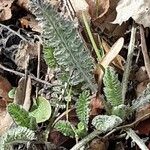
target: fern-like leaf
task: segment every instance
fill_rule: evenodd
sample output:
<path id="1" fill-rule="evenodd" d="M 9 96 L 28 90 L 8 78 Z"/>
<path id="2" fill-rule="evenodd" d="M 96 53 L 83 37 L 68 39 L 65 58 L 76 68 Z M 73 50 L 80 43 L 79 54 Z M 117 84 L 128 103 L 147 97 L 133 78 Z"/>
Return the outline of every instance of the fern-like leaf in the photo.
<path id="1" fill-rule="evenodd" d="M 90 114 L 89 104 L 90 100 L 89 102 L 89 95 L 90 95 L 89 91 L 84 91 L 80 94 L 79 98 L 76 103 L 76 112 L 79 119 L 79 120 L 87 126 L 89 121 L 89 112 Z"/>
<path id="2" fill-rule="evenodd" d="M 28 114 L 30 113 L 28 112 L 23 108 L 21 106 L 17 104 L 12 103 L 10 104 L 9 104 L 7 108 L 9 113 L 13 119 L 16 123 L 18 125 L 24 127 L 26 127 L 33 130 L 36 129 L 36 119 Z"/>
<path id="3" fill-rule="evenodd" d="M 89 52 L 84 48 L 83 43 L 73 24 L 73 23 L 68 20 L 64 19 L 64 17 L 59 15 L 46 1 L 40 0 L 31 0 L 31 6 L 30 10 L 36 15 L 38 21 L 39 20 L 43 25 L 44 23 L 44 29 L 43 33 L 44 39 L 44 47 L 53 47 L 54 49 L 54 55 L 58 64 L 59 65 L 67 70 L 69 67 L 69 72 L 73 70 L 73 74 L 71 80 L 70 80 L 73 85 L 77 85 L 79 83 L 86 83 L 86 84 L 92 91 L 94 90 L 96 91 L 95 85 L 93 83 L 93 77 L 92 73 L 93 67 L 93 60 Z"/>
<path id="4" fill-rule="evenodd" d="M 112 67 L 108 67 L 105 71 L 104 78 L 103 77 L 104 87 L 105 85 L 104 90 L 104 92 L 107 99 L 107 103 L 108 101 L 113 107 L 123 104 L 122 96 L 121 85 L 120 80 L 119 82 L 118 77 L 117 75 Z"/>
<path id="5" fill-rule="evenodd" d="M 31 130 L 24 127 L 16 127 L 18 128 L 11 129 L 6 132 L 2 137 L 1 135 L 0 142 L 0 150 L 10 150 L 10 144 L 11 144 L 16 141 L 16 142 L 19 141 L 27 141 L 35 139 L 35 133 Z"/>
<path id="6" fill-rule="evenodd" d="M 58 121 L 55 125 L 55 128 L 64 135 L 67 136 L 74 138 L 75 136 L 75 134 L 72 128 L 72 126 L 70 122 L 69 121 L 62 120 Z"/>

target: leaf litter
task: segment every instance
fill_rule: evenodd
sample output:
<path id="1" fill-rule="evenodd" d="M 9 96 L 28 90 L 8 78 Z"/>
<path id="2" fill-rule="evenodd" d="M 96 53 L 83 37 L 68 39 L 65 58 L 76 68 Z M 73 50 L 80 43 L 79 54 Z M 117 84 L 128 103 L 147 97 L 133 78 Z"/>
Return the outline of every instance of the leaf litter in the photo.
<path id="1" fill-rule="evenodd" d="M 69 149 L 73 150 L 82 148 L 85 149 L 114 149 L 119 146 L 115 139 L 119 140 L 121 147 L 131 149 L 139 147 L 144 148 L 149 147 L 150 143 L 150 132 L 149 127 L 150 123 L 149 78 L 149 48 L 150 24 L 149 20 L 150 16 L 149 8 L 150 4 L 149 0 L 110 0 L 69 0 L 65 1 L 57 0 L 32 0 L 33 3 L 39 2 L 40 5 L 46 2 L 47 6 L 52 5 L 62 18 L 73 21 L 78 36 L 80 36 L 84 44 L 85 48 L 89 53 L 94 65 L 93 72 L 93 76 L 96 80 L 91 83 L 97 85 L 97 91 L 93 93 L 90 90 L 90 96 L 82 95 L 87 88 L 80 80 L 77 85 L 72 85 L 72 79 L 78 79 L 78 74 L 74 74 L 73 67 L 65 67 L 56 61 L 55 46 L 59 44 L 58 41 L 43 51 L 47 37 L 43 37 L 44 27 L 44 20 L 40 19 L 36 20 L 37 17 L 30 8 L 31 4 L 29 0 L 19 0 L 15 1 L 5 0 L 1 0 L 0 3 L 0 81 L 0 109 L 1 113 L 0 120 L 0 134 L 1 136 L 10 129 L 16 129 L 17 119 L 12 119 L 7 110 L 7 105 L 10 103 L 18 104 L 26 111 L 28 115 L 34 114 L 29 125 L 35 125 L 34 131 L 37 135 L 36 142 L 30 141 L 30 146 L 33 150 L 32 144 L 39 149 L 43 149 L 47 144 L 47 149 Z M 107 100 L 112 89 L 115 89 L 117 80 L 124 81 L 123 76 L 126 76 L 127 81 L 121 85 L 127 84 L 123 96 L 124 105 L 112 106 Z M 56 63 L 51 69 L 44 57 L 53 59 L 50 62 Z M 108 81 L 107 93 L 104 92 L 104 74 Z M 83 12 L 90 28 L 90 32 L 88 32 L 84 24 Z M 108 73 L 109 66 L 113 67 L 117 75 L 116 76 Z M 14 97 L 9 98 L 8 93 L 14 87 L 15 91 Z M 130 36 L 132 31 L 131 27 L 137 28 L 134 37 Z M 63 123 L 59 126 L 59 130 L 54 128 L 59 121 Z M 132 58 L 129 53 L 129 43 L 131 44 L 132 52 Z M 122 133 L 127 133 L 132 139 L 127 139 L 125 134 L 122 137 Z M 88 122 L 82 122 L 84 114 Z M 101 60 L 97 59 L 96 53 L 99 53 Z M 75 135 L 73 138 L 69 135 L 69 131 Z M 16 143 L 13 147 L 19 147 L 20 143 Z M 79 54 L 82 55 L 82 60 L 85 56 L 83 52 Z M 97 48 L 95 50 L 93 45 L 94 41 Z M 130 70 L 125 71 L 128 65 Z M 65 31 L 67 24 L 62 29 Z M 21 112 L 19 117 L 24 117 Z M 69 28 L 71 33 L 74 29 Z M 134 141 L 137 144 L 130 144 Z M 25 142 L 23 147 L 27 147 Z M 67 38 L 71 38 L 70 34 Z M 135 44 L 131 42 L 135 40 Z M 76 106 L 77 101 L 79 106 Z M 121 118 L 122 113 L 124 117 Z M 115 91 L 114 93 L 120 94 Z"/>

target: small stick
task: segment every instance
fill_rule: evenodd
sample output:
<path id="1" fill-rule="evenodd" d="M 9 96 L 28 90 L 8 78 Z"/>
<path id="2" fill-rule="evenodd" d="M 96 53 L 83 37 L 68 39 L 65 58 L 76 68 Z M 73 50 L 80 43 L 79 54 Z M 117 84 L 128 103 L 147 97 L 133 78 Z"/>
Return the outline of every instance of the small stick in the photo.
<path id="1" fill-rule="evenodd" d="M 149 150 L 145 144 L 141 138 L 140 140 L 140 137 L 130 128 L 126 130 L 127 135 L 131 137 L 134 142 L 138 145 L 141 150 Z"/>
<path id="2" fill-rule="evenodd" d="M 132 61 L 135 44 L 135 42 L 136 28 L 134 22 L 132 27 L 130 41 L 128 51 L 126 64 L 125 69 L 123 76 L 122 83 L 122 98 L 124 102 L 125 100 L 125 98 L 128 86 L 128 82 L 131 68 Z"/>
<path id="3" fill-rule="evenodd" d="M 4 70 L 5 71 L 10 72 L 21 77 L 25 77 L 25 74 L 17 71 L 15 71 L 6 67 L 4 67 L 4 66 L 0 64 L 0 69 Z M 32 79 L 40 83 L 45 84 L 52 87 L 53 86 L 54 86 L 56 85 L 52 85 L 52 84 L 40 79 L 36 78 L 35 76 L 31 76 L 31 80 Z"/>
<path id="4" fill-rule="evenodd" d="M 141 24 L 140 26 L 140 30 L 141 42 L 141 49 L 143 54 L 145 66 L 146 70 L 148 74 L 149 80 L 150 78 L 150 61 L 149 56 L 147 51 L 146 40 L 145 42 L 144 28 Z"/>

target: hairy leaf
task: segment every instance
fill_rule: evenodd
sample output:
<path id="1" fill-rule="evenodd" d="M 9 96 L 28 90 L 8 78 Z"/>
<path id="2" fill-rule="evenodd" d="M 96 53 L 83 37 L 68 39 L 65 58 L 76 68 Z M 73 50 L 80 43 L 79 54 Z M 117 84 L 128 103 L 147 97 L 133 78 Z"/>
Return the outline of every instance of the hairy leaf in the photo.
<path id="1" fill-rule="evenodd" d="M 95 117 L 92 121 L 92 125 L 98 130 L 102 131 L 103 133 L 111 130 L 116 127 L 122 123 L 122 119 L 120 117 L 113 115 L 110 116 L 106 115 L 99 115 Z"/>
<path id="2" fill-rule="evenodd" d="M 103 77 L 104 87 L 105 85 L 104 90 L 104 92 L 108 102 L 114 107 L 115 106 L 117 106 L 123 104 L 122 96 L 121 85 L 120 80 L 119 82 L 118 77 L 117 75 L 112 67 L 108 67 L 105 71 L 104 78 Z"/>
<path id="3" fill-rule="evenodd" d="M 30 116 L 29 117 L 29 112 L 28 112 L 23 108 L 19 105 L 17 104 L 12 103 L 10 104 L 9 104 L 7 108 L 9 113 L 13 119 L 16 123 L 16 124 L 20 126 L 29 128 L 30 129 L 36 129 L 36 121 L 34 117 Z"/>
<path id="4" fill-rule="evenodd" d="M 89 91 L 84 91 L 80 94 L 79 98 L 76 103 L 76 112 L 79 119 L 79 120 L 87 126 L 89 121 L 89 112 L 90 114 L 89 104 L 90 100 L 89 102 L 89 95 L 90 95 Z"/>
<path id="5" fill-rule="evenodd" d="M 94 64 L 89 52 L 84 48 L 83 43 L 73 24 L 73 23 L 68 20 L 64 19 L 64 17 L 59 15 L 50 5 L 42 0 L 32 0 L 31 3 L 31 11 L 36 15 L 37 19 L 38 20 L 43 24 L 44 28 L 43 34 L 44 38 L 44 47 L 53 47 L 54 49 L 54 55 L 58 64 L 66 70 L 73 71 L 73 74 L 70 81 L 73 85 L 77 85 L 79 83 L 86 83 L 86 84 L 91 90 L 96 91 L 95 85 L 93 83 L 93 77 L 92 73 L 93 67 Z"/>
<path id="6" fill-rule="evenodd" d="M 30 116 L 31 116 L 35 118 L 36 118 L 36 122 L 38 123 L 43 122 L 49 119 L 51 115 L 51 106 L 48 100 L 47 100 L 43 97 L 38 97 L 36 103 L 37 101 L 37 108 L 31 112 L 30 111 Z"/>
<path id="7" fill-rule="evenodd" d="M 6 132 L 2 137 L 1 135 L 0 142 L 0 150 L 10 150 L 10 145 L 11 143 L 17 141 L 15 142 L 20 141 L 27 141 L 35 139 L 35 134 L 32 130 L 28 129 L 25 127 L 16 127 L 18 128 L 11 129 Z"/>
<path id="8" fill-rule="evenodd" d="M 75 137 L 75 134 L 73 130 L 70 122 L 63 120 L 61 120 L 55 124 L 54 128 L 55 128 L 64 135 L 66 136 L 73 137 L 71 138 Z"/>

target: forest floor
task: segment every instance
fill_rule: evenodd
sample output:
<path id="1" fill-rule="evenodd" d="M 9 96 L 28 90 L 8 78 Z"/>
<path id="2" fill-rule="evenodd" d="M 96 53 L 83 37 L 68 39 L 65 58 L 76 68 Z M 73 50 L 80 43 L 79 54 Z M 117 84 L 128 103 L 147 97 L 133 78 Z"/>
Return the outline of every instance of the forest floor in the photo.
<path id="1" fill-rule="evenodd" d="M 127 0 L 44 0 L 0 0 L 0 150 L 57 150 L 62 149 L 81 150 L 146 150 L 150 149 L 150 56 L 150 2 L 146 0 L 137 1 Z"/>

